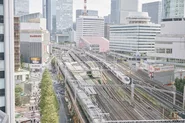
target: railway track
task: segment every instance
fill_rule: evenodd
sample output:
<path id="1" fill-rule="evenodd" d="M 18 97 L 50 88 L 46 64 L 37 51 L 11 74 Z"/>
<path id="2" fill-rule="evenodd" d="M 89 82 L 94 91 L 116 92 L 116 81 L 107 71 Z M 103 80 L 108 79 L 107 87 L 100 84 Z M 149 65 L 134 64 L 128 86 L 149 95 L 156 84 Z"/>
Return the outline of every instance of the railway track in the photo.
<path id="1" fill-rule="evenodd" d="M 134 80 L 134 83 L 142 85 L 143 85 L 147 86 L 146 85 L 152 88 L 154 87 L 159 89 L 163 89 L 166 90 L 166 88 L 165 87 L 154 84 L 152 80 L 146 76 L 144 76 L 138 75 L 138 72 L 133 72 L 135 73 L 131 72 L 134 74 L 127 73 L 129 72 L 127 71 L 121 67 L 119 67 L 123 73 L 124 73 L 128 76 L 132 78 L 133 76 Z M 173 94 L 171 94 L 163 92 L 153 91 L 153 93 L 155 93 L 159 97 L 167 102 L 171 104 L 173 103 Z M 177 109 L 182 111 L 182 95 L 181 95 L 178 93 L 177 92 L 176 99 L 176 107 Z M 136 78 L 140 77 L 141 79 L 139 80 Z M 171 107 L 173 107 L 172 105 Z M 137 76 L 139 77 L 136 77 Z M 170 109 L 170 106 L 169 107 Z"/>
<path id="2" fill-rule="evenodd" d="M 105 112 L 111 113 L 110 114 L 110 119 L 113 120 L 149 120 L 153 119 L 153 120 L 157 119 L 161 119 L 162 114 L 157 110 L 150 104 L 143 101 L 142 102 L 142 103 L 138 101 L 135 102 L 135 108 L 130 106 L 131 105 L 116 93 L 118 92 L 115 92 L 116 88 L 112 87 L 104 87 L 100 89 L 99 88 L 101 87 L 97 87 L 95 88 L 99 96 L 96 97 L 97 102 L 98 102 Z M 139 81 L 141 81 L 142 80 L 135 76 L 131 74 L 129 75 Z M 112 79 L 116 82 L 118 82 L 115 84 L 121 84 L 118 79 Z M 91 58 L 87 57 L 86 60 L 95 61 Z M 102 64 L 98 63 L 99 67 L 101 67 L 101 65 Z M 127 94 L 130 94 L 130 91 L 129 93 L 127 89 Z M 143 98 L 141 95 L 140 98 Z M 150 109 L 146 108 L 149 107 L 150 107 Z M 83 60 L 82 58 L 81 60 Z M 101 98 L 100 96 L 101 94 Z M 155 114 L 157 115 L 154 115 Z"/>

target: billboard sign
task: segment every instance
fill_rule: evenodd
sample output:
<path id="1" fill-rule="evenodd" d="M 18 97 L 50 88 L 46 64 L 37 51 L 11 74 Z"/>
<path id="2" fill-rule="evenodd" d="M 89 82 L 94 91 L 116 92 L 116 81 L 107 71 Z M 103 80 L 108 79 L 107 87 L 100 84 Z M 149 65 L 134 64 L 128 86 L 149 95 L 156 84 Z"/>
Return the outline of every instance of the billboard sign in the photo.
<path id="1" fill-rule="evenodd" d="M 34 57 L 30 58 L 32 64 L 41 64 L 41 58 L 37 57 Z"/>
<path id="2" fill-rule="evenodd" d="M 40 34 L 30 34 L 29 37 L 31 42 L 41 42 L 42 40 L 42 35 Z"/>
<path id="3" fill-rule="evenodd" d="M 174 65 L 158 66 L 154 66 L 150 65 L 149 70 L 151 72 L 161 72 L 170 71 L 174 71 Z"/>

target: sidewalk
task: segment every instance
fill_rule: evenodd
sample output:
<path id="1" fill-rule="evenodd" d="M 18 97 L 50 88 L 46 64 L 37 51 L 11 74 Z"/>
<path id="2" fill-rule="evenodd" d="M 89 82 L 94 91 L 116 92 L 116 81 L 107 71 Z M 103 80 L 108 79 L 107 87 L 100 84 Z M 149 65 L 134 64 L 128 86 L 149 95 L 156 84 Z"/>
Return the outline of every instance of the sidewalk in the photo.
<path id="1" fill-rule="evenodd" d="M 41 72 L 39 73 L 31 73 L 31 77 L 29 78 L 33 78 L 35 79 L 30 79 L 29 83 L 33 83 L 32 87 L 32 91 L 30 96 L 30 100 L 29 104 L 24 105 L 26 106 L 16 107 L 16 110 L 15 110 L 17 114 L 16 116 L 16 120 L 20 122 L 20 120 L 22 120 L 21 122 L 27 121 L 31 121 L 33 123 L 40 123 L 40 113 L 38 105 L 39 103 L 40 93 L 39 84 L 41 80 L 42 73 Z"/>

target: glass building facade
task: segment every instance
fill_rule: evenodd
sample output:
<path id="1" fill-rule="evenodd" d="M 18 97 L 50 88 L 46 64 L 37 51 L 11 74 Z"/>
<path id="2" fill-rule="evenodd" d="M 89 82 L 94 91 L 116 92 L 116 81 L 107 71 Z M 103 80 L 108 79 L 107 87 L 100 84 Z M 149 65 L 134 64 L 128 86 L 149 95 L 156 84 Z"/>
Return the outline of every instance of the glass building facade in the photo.
<path id="1" fill-rule="evenodd" d="M 73 0 L 56 0 L 56 28 L 57 32 L 62 32 L 62 30 L 72 27 L 73 23 Z"/>
<path id="2" fill-rule="evenodd" d="M 184 5 L 185 1 L 183 0 L 164 0 L 162 1 L 163 11 L 163 19 L 172 18 L 184 18 Z"/>
<path id="3" fill-rule="evenodd" d="M 14 15 L 16 16 L 20 16 L 29 14 L 29 0 L 14 0 Z"/>
<path id="4" fill-rule="evenodd" d="M 87 15 L 90 16 L 98 16 L 98 11 L 96 10 L 87 10 Z M 84 11 L 85 10 L 79 9 L 77 10 L 76 11 L 76 18 L 79 18 L 79 16 L 83 15 Z"/>
<path id="5" fill-rule="evenodd" d="M 4 52 L 4 48 L 5 50 L 4 45 L 4 11 L 3 0 L 0 0 L 0 111 L 1 109 L 4 113 L 5 111 L 5 69 L 4 62 L 5 64 L 4 59 L 5 55 Z"/>
<path id="6" fill-rule="evenodd" d="M 153 23 L 160 24 L 161 21 L 162 11 L 161 1 L 157 1 L 157 2 L 146 3 L 142 5 L 142 11 L 144 12 L 148 12 L 148 13 L 151 18 L 151 22 Z"/>

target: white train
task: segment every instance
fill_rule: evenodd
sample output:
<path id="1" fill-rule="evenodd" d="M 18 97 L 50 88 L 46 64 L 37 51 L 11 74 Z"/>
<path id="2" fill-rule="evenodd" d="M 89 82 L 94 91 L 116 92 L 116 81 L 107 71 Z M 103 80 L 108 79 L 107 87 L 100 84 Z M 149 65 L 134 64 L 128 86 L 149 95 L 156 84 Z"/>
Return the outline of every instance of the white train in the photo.
<path id="1" fill-rule="evenodd" d="M 130 84 L 131 83 L 130 78 L 119 71 L 115 70 L 114 66 L 113 66 L 109 63 L 107 62 L 103 59 L 99 58 L 94 55 L 87 53 L 88 55 L 102 63 L 105 67 L 111 71 L 123 84 Z"/>

